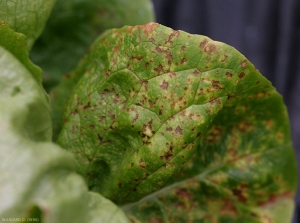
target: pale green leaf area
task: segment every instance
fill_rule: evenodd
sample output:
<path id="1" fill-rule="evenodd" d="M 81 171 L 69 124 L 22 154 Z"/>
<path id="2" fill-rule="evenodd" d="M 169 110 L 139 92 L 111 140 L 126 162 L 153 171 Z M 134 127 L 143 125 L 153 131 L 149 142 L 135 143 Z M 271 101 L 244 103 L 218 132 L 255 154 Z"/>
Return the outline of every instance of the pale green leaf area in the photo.
<path id="1" fill-rule="evenodd" d="M 232 47 L 212 40 L 207 37 L 174 30 L 155 23 L 139 26 L 127 26 L 105 32 L 94 42 L 88 53 L 68 78 L 76 84 L 65 107 L 64 123 L 57 142 L 63 147 L 74 154 L 78 163 L 77 170 L 86 180 L 90 189 L 121 205 L 133 222 L 179 222 L 226 223 L 230 222 L 243 223 L 286 223 L 290 222 L 294 205 L 293 199 L 297 185 L 296 163 L 291 142 L 289 124 L 286 108 L 281 97 L 274 88 L 245 57 Z"/>
<path id="2" fill-rule="evenodd" d="M 40 38 L 38 39 L 31 52 L 31 59 L 44 70 L 44 87 L 48 90 L 56 86 L 64 74 L 66 74 L 73 70 L 80 59 L 88 50 L 89 47 L 99 34 L 109 28 L 121 27 L 125 25 L 139 25 L 154 21 L 154 16 L 152 2 L 149 0 L 74 0 L 58 0 L 54 7 L 48 22 Z"/>
<path id="3" fill-rule="evenodd" d="M 24 120 L 30 118 L 32 112 L 28 109 L 28 96 L 17 95 L 8 100 L 0 96 L 0 103 L 5 109 L 0 109 L 0 156 L 6 158 L 1 161 L 0 170 L 1 174 L 0 183 L 0 219 L 13 218 L 35 218 L 44 223 L 67 223 L 71 222 L 78 223 L 102 223 L 129 222 L 124 213 L 110 201 L 97 194 L 88 191 L 87 187 L 82 177 L 74 172 L 76 163 L 73 156 L 52 143 L 41 143 L 35 142 L 27 138 L 20 134 L 20 129 L 24 128 L 25 123 Z"/>
<path id="4" fill-rule="evenodd" d="M 0 0 L 0 20 L 6 21 L 14 31 L 22 33 L 26 35 L 28 39 L 28 48 L 31 48 L 35 40 L 39 37 L 50 14 L 52 8 L 56 0 Z"/>
<path id="5" fill-rule="evenodd" d="M 44 91 L 20 61 L 15 58 L 12 54 L 0 46 L 0 66 L 1 70 L 0 77 L 1 75 L 0 84 L 0 97 L 6 100 L 5 106 L 1 104 L 1 109 L 8 112 L 5 114 L 10 114 L 9 111 L 13 112 L 18 112 L 18 115 L 11 117 L 6 117 L 17 124 L 19 118 L 25 122 L 23 126 L 19 128 L 21 134 L 35 141 L 51 141 L 52 135 L 52 126 L 48 99 L 45 95 Z M 24 120 L 25 116 L 30 111 L 28 118 Z M 20 111 L 19 111 L 19 107 L 26 107 Z M 17 111 L 13 110 L 17 108 Z"/>
<path id="6" fill-rule="evenodd" d="M 71 222 L 78 223 L 84 223 L 130 222 L 124 213 L 114 204 L 100 195 L 89 191 L 82 177 L 75 173 L 76 162 L 72 155 L 51 142 L 52 129 L 48 101 L 43 90 L 26 67 L 11 53 L 1 46 L 0 47 L 0 156 L 2 157 L 0 168 L 0 218 L 4 223 L 10 219 L 34 218 L 43 223 L 67 223 Z"/>

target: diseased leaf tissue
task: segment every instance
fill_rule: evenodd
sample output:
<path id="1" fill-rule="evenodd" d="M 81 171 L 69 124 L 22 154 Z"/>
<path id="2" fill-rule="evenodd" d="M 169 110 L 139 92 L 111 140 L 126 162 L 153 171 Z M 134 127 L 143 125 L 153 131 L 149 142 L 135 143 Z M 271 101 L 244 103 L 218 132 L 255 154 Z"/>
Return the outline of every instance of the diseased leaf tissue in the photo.
<path id="1" fill-rule="evenodd" d="M 288 124 L 281 121 L 286 118 L 286 111 L 281 98 L 272 86 L 255 68 L 247 59 L 230 46 L 213 41 L 206 37 L 173 30 L 155 23 L 151 23 L 141 26 L 125 27 L 108 31 L 95 41 L 89 53 L 76 71 L 72 75 L 81 76 L 67 104 L 64 118 L 65 122 L 58 140 L 60 145 L 74 153 L 79 164 L 77 171 L 85 178 L 90 189 L 98 192 L 120 205 L 138 201 L 149 194 L 147 201 L 130 206 L 127 212 L 142 214 L 133 218 L 142 222 L 150 221 L 152 215 L 161 220 L 191 222 L 201 218 L 205 222 L 220 222 L 224 221 L 237 222 L 263 222 L 265 218 L 274 218 L 275 213 L 265 211 L 266 206 L 271 207 L 291 202 L 295 187 L 290 172 L 296 166 L 284 168 L 293 157 Z"/>
<path id="2" fill-rule="evenodd" d="M 29 61 L 25 36 L 8 28 L 7 22 L 0 22 L 0 29 L 0 115 L 0 157 L 5 157 L 0 168 L 0 219 L 12 218 L 37 219 L 41 222 L 51 223 L 62 222 L 161 222 L 244 223 L 288 223 L 291 219 L 294 204 L 293 200 L 297 179 L 295 159 L 291 143 L 287 113 L 281 97 L 274 88 L 245 57 L 232 47 L 212 40 L 207 37 L 174 30 L 153 22 L 148 24 L 107 30 L 95 40 L 89 51 L 74 70 L 51 92 L 51 114 L 48 99 L 41 86 L 40 70 Z M 57 145 L 51 141 L 52 121 L 55 125 L 54 134 Z"/>

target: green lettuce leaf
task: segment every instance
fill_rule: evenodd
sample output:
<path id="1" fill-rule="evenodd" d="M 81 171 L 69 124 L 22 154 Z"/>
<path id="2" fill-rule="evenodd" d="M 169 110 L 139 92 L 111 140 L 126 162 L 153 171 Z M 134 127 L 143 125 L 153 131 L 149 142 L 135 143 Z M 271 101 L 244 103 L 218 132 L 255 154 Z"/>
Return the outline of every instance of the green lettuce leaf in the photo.
<path id="1" fill-rule="evenodd" d="M 152 4 L 151 0 L 131 0 L 129 1 L 119 0 L 58 0 L 55 6 L 43 33 L 36 43 L 31 52 L 31 59 L 44 70 L 44 85 L 47 90 L 58 84 L 63 74 L 66 74 L 74 69 L 81 57 L 85 54 L 92 43 L 100 33 L 109 28 L 120 27 L 124 25 L 135 25 L 148 23 L 154 20 L 154 16 Z"/>
<path id="2" fill-rule="evenodd" d="M 155 23 L 150 23 L 145 25 L 109 30 L 97 39 L 90 50 L 75 72 L 79 78 L 65 109 L 64 124 L 58 139 L 59 144 L 74 154 L 78 163 L 77 171 L 85 178 L 90 189 L 100 193 L 123 207 L 134 222 L 289 222 L 293 209 L 293 197 L 295 193 L 297 179 L 295 159 L 291 143 L 288 117 L 282 98 L 273 87 L 246 58 L 233 48 L 223 43 L 213 41 L 207 37 L 174 30 Z"/>
<path id="3" fill-rule="evenodd" d="M 22 34 L 16 33 L 9 28 L 6 22 L 0 22 L 0 65 L 1 69 L 0 90 L 0 96 L 15 106 L 22 106 L 25 102 L 28 107 L 27 109 L 31 110 L 30 117 L 26 120 L 24 125 L 22 128 L 22 134 L 25 135 L 35 141 L 51 141 L 52 137 L 52 125 L 49 106 L 49 99 L 42 87 L 40 81 L 41 70 L 30 61 L 28 57 L 28 52 L 26 46 L 26 37 Z M 24 98 L 27 94 L 30 100 L 26 102 L 22 101 L 17 102 L 9 99 L 22 94 Z M 20 113 L 20 119 L 22 119 L 22 115 Z M 2 109 L 6 109 L 4 105 Z"/>
<path id="4" fill-rule="evenodd" d="M 26 35 L 28 39 L 28 48 L 30 49 L 37 38 L 38 38 L 42 31 L 49 16 L 53 6 L 56 0 L 36 0 L 24 1 L 4 0 L 0 0 L 0 20 L 6 21 L 14 31 L 22 33 Z"/>
<path id="5" fill-rule="evenodd" d="M 16 54 L 14 49 L 10 53 L 5 41 L 4 47 L 0 46 L 0 102 L 1 106 L 0 113 L 0 157 L 2 157 L 0 168 L 0 218 L 2 222 L 11 221 L 17 222 L 24 221 L 37 221 L 45 223 L 64 223 L 75 222 L 80 223 L 84 222 L 89 223 L 120 222 L 129 223 L 128 219 L 122 211 L 110 201 L 98 194 L 89 191 L 82 177 L 75 173 L 76 162 L 72 155 L 51 142 L 51 121 L 48 101 L 42 88 L 33 77 L 28 68 Z M 22 44 L 24 39 L 20 38 L 18 45 Z M 12 38 L 11 44 L 19 41 Z M 11 30 L 6 29 L 9 35 Z"/>

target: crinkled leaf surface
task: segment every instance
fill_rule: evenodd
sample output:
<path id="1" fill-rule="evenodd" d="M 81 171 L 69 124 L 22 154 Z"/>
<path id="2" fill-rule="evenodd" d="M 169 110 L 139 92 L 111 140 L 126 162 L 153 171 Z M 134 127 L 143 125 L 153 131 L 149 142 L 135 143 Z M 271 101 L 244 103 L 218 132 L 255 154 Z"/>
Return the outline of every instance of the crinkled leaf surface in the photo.
<path id="1" fill-rule="evenodd" d="M 56 85 L 63 75 L 73 70 L 80 59 L 100 33 L 109 28 L 120 27 L 124 25 L 135 25 L 148 23 L 154 20 L 154 14 L 151 0 L 62 0 L 58 0 L 55 6 L 43 33 L 31 51 L 31 56 L 34 62 L 44 69 L 44 83 L 46 88 L 49 89 Z"/>
<path id="2" fill-rule="evenodd" d="M 97 194 L 89 192 L 83 178 L 74 172 L 76 163 L 72 155 L 50 142 L 51 138 L 51 122 L 48 102 L 43 91 L 25 65 L 12 53 L 7 50 L 7 46 L 0 45 L 0 154 L 2 160 L 0 166 L 0 221 L 10 221 L 17 218 L 36 218 L 39 222 L 50 223 L 64 223 L 75 222 L 80 223 L 129 222 L 124 213 L 110 201 Z M 11 43 L 15 43 L 12 38 Z"/>
<path id="3" fill-rule="evenodd" d="M 41 33 L 47 20 L 49 16 L 53 6 L 56 1 L 57 0 L 0 0 L 0 20 L 6 21 L 14 31 L 22 33 L 26 35 L 28 39 L 28 47 L 30 48 Z"/>
<path id="4" fill-rule="evenodd" d="M 290 138 L 289 126 L 286 109 L 281 98 L 269 81 L 264 78 L 246 58 L 233 48 L 225 44 L 213 41 L 205 36 L 192 35 L 182 31 L 176 31 L 155 23 L 150 23 L 143 26 L 125 27 L 108 31 L 97 39 L 77 71 L 82 77 L 76 86 L 66 107 L 64 126 L 57 143 L 74 153 L 79 164 L 77 171 L 84 176 L 90 189 L 98 192 L 117 203 L 122 204 L 133 222 L 290 222 L 293 207 L 293 197 L 296 186 L 296 165 Z"/>

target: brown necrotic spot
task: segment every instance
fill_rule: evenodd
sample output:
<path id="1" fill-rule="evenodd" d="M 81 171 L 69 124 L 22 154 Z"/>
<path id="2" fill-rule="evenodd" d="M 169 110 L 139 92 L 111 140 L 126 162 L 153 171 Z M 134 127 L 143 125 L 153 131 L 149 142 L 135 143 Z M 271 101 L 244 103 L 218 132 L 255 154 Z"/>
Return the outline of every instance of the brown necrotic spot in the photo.
<path id="1" fill-rule="evenodd" d="M 212 87 L 217 90 L 222 90 L 223 88 L 219 85 L 221 84 L 220 81 L 217 81 L 213 80 L 212 83 Z"/>
<path id="2" fill-rule="evenodd" d="M 180 65 L 186 64 L 187 63 L 187 59 L 185 58 L 183 58 L 180 63 L 182 64 Z"/>
<path id="3" fill-rule="evenodd" d="M 90 129 L 94 129 L 95 127 L 95 126 L 91 124 L 89 127 Z"/>
<path id="4" fill-rule="evenodd" d="M 183 129 L 179 126 L 177 126 L 175 130 L 175 133 L 182 135 L 183 133 Z"/>
<path id="5" fill-rule="evenodd" d="M 168 81 L 167 83 L 164 79 L 162 83 L 160 86 L 161 89 L 166 90 L 168 89 L 168 84 L 169 86 Z"/>
<path id="6" fill-rule="evenodd" d="M 241 63 L 241 67 L 244 68 L 247 66 L 247 60 L 245 60 Z"/>
<path id="7" fill-rule="evenodd" d="M 241 79 L 245 77 L 245 73 L 243 72 L 242 71 L 239 75 L 240 80 Z"/>
<path id="8" fill-rule="evenodd" d="M 195 69 L 193 73 L 194 76 L 198 76 L 200 73 L 201 72 L 197 69 Z"/>
<path id="9" fill-rule="evenodd" d="M 233 74 L 229 72 L 228 71 L 225 75 L 229 78 L 232 78 L 233 76 Z"/>

